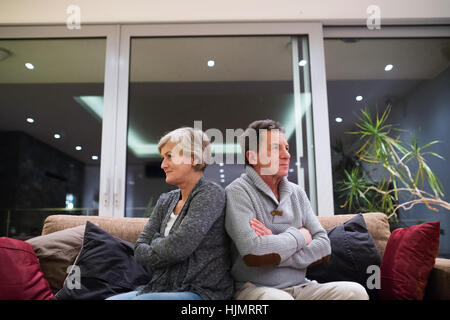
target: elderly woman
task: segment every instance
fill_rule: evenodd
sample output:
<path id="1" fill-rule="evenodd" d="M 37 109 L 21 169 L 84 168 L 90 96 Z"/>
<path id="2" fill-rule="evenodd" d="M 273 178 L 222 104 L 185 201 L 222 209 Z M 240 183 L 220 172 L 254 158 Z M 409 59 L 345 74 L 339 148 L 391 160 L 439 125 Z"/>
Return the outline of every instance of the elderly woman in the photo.
<path id="1" fill-rule="evenodd" d="M 229 273 L 230 264 L 229 239 L 224 228 L 224 218 L 226 198 L 224 190 L 218 185 L 205 179 L 203 173 L 211 158 L 211 150 L 209 138 L 200 130 L 186 127 L 172 131 L 160 139 L 158 149 L 163 159 L 161 166 L 165 173 L 167 183 L 179 188 L 161 195 L 145 227 L 135 244 L 135 257 L 138 263 L 150 266 L 153 272 L 151 280 L 147 285 L 139 287 L 134 291 L 107 298 L 113 300 L 171 300 L 230 299 L 233 293 L 233 281 Z"/>

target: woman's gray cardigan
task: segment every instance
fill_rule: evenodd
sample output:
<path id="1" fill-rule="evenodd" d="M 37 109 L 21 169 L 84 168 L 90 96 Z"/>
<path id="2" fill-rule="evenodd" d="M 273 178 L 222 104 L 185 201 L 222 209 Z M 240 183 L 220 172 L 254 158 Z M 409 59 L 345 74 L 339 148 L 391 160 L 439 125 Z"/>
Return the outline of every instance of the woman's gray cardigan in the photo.
<path id="1" fill-rule="evenodd" d="M 179 189 L 162 194 L 159 199 L 147 223 L 135 244 L 134 254 L 137 262 L 152 267 L 152 279 L 147 285 L 136 288 L 140 293 L 153 292 L 176 292 L 187 291 L 196 293 L 205 299 L 231 299 L 234 287 L 232 278 L 229 272 L 231 263 L 230 250 L 230 240 L 224 228 L 226 199 L 225 192 L 219 185 L 206 180 L 202 177 L 192 191 L 172 227 L 167 237 L 163 235 L 169 218 L 181 196 Z"/>

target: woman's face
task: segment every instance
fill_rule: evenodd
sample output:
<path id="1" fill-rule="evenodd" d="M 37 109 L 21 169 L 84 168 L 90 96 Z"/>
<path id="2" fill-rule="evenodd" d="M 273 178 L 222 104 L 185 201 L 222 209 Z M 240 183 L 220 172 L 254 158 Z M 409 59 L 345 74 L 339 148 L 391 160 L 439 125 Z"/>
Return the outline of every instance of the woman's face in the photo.
<path id="1" fill-rule="evenodd" d="M 185 181 L 189 178 L 191 174 L 195 172 L 193 166 L 191 157 L 183 157 L 181 153 L 178 148 L 175 148 L 176 144 L 171 142 L 167 142 L 161 149 L 162 160 L 161 167 L 164 171 L 166 175 L 166 183 L 177 186 L 181 185 Z"/>

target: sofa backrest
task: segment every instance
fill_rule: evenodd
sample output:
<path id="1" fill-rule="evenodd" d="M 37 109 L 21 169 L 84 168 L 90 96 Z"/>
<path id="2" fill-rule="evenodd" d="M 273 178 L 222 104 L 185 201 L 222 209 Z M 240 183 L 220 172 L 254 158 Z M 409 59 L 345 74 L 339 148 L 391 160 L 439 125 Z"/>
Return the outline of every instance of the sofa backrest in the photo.
<path id="1" fill-rule="evenodd" d="M 80 225 L 85 225 L 87 221 L 89 221 L 95 224 L 102 229 L 115 236 L 121 239 L 132 243 L 136 242 L 139 236 L 148 220 L 148 218 L 121 218 L 115 217 L 93 216 L 63 215 L 51 215 L 46 218 L 43 226 L 42 235 L 50 234 L 51 233 Z"/>
<path id="2" fill-rule="evenodd" d="M 97 225 L 104 230 L 119 238 L 130 242 L 135 243 L 149 218 L 125 218 L 111 217 L 89 216 L 61 215 L 52 215 L 47 217 L 44 223 L 42 234 L 43 235 L 84 224 L 89 221 Z M 364 213 L 363 216 L 365 220 L 368 230 L 374 239 L 376 246 L 382 258 L 390 234 L 390 230 L 388 220 L 386 215 L 382 213 Z M 323 216 L 317 218 L 325 229 L 329 229 L 345 222 L 356 215 L 353 214 L 345 214 L 347 215 Z"/>

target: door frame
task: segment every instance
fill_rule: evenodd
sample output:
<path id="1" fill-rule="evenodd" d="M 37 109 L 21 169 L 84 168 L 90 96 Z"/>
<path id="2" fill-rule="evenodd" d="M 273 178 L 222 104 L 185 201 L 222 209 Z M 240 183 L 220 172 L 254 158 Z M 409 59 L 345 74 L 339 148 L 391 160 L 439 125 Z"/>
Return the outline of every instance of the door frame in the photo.
<path id="1" fill-rule="evenodd" d="M 130 45 L 132 37 L 172 37 L 195 36 L 220 36 L 287 35 L 291 36 L 304 35 L 308 36 L 310 52 L 310 69 L 312 100 L 316 186 L 317 202 L 312 204 L 316 214 L 320 216 L 327 216 L 334 215 L 333 203 L 333 193 L 329 128 L 324 49 L 322 24 L 318 22 L 252 22 L 248 23 L 191 23 L 169 24 L 149 24 L 121 25 L 120 42 L 118 97 L 118 108 L 116 145 L 117 159 L 116 164 L 114 194 L 119 200 L 115 202 L 114 216 L 123 217 L 125 210 L 126 165 L 128 98 L 130 55 Z"/>

